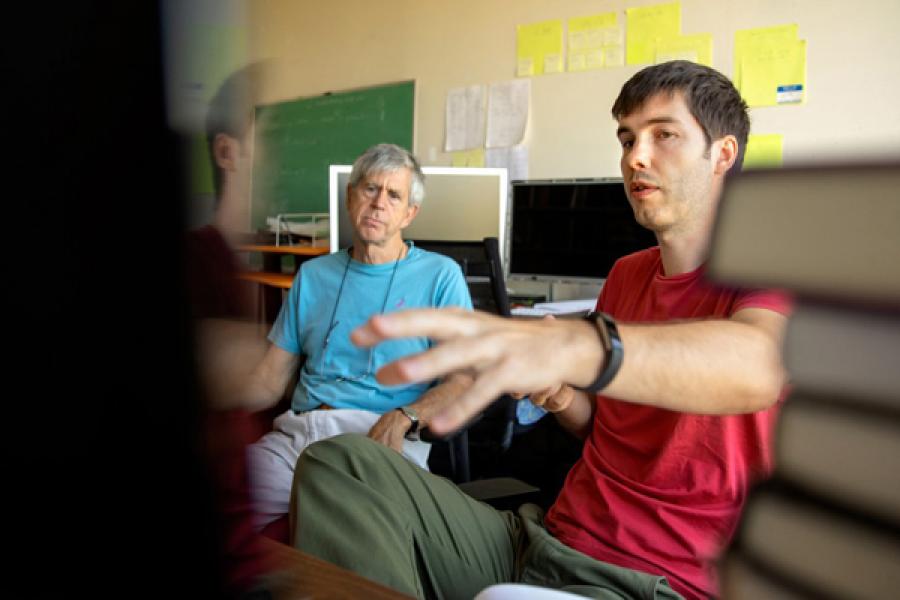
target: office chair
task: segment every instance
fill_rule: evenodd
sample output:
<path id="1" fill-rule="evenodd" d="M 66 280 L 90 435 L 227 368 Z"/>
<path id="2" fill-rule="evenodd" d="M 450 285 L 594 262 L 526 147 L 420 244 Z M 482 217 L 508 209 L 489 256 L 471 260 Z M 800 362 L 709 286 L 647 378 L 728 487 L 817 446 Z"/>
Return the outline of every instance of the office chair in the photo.
<path id="1" fill-rule="evenodd" d="M 469 426 L 469 439 L 470 451 L 481 449 L 484 456 L 490 455 L 495 460 L 509 449 L 514 435 L 523 431 L 524 427 L 518 425 L 516 415 L 517 400 L 508 395 L 504 394 L 483 412 L 480 418 Z M 490 299 L 494 313 L 505 318 L 511 317 L 511 310 L 504 278 L 498 240 L 494 236 L 483 239 L 483 250 L 486 261 L 483 267 L 476 265 L 473 270 L 473 274 L 480 268 L 484 269 L 488 282 L 482 285 L 489 289 L 481 295 Z M 479 284 L 472 282 L 469 288 Z M 491 303 L 483 300 L 482 305 Z"/>
<path id="2" fill-rule="evenodd" d="M 448 438 L 436 439 L 425 430 L 423 438 L 434 443 L 432 470 L 440 474 L 445 474 L 469 495 L 488 502 L 498 508 L 514 508 L 523 502 L 530 500 L 539 489 L 515 478 L 493 476 L 498 470 L 502 454 L 508 450 L 515 435 L 526 428 L 517 425 L 516 414 L 517 401 L 508 395 L 503 395 L 460 430 Z M 451 257 L 460 265 L 468 284 L 474 308 L 506 317 L 512 316 L 504 279 L 498 241 L 494 236 L 480 241 L 444 241 L 414 240 L 416 246 Z M 441 455 L 446 455 L 447 465 L 440 465 Z M 473 459 L 477 459 L 478 469 L 473 471 Z"/>

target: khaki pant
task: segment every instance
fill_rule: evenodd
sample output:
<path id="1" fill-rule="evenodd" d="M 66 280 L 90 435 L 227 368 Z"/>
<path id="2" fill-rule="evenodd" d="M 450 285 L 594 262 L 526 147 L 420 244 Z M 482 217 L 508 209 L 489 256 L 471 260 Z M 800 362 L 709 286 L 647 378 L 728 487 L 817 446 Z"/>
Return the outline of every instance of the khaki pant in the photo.
<path id="1" fill-rule="evenodd" d="M 311 445 L 298 461 L 291 501 L 291 535 L 294 546 L 400 591 L 421 598 L 472 598 L 481 590 L 496 583 L 515 582 L 554 588 L 594 598 L 680 598 L 664 578 L 600 562 L 560 543 L 544 529 L 540 508 L 524 504 L 516 514 L 495 509 L 464 494 L 453 483 L 413 465 L 392 450 L 360 435 L 344 435 Z"/>

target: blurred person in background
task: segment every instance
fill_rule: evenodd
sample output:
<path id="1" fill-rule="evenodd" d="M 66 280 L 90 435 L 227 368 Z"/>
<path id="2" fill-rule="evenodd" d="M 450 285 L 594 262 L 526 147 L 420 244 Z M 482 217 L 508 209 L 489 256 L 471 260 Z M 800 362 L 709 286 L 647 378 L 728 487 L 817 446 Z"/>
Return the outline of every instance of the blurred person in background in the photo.
<path id="1" fill-rule="evenodd" d="M 206 120 L 206 137 L 212 166 L 215 200 L 212 222 L 188 233 L 186 240 L 186 281 L 194 327 L 195 357 L 205 409 L 202 418 L 204 447 L 213 483 L 229 592 L 236 597 L 255 588 L 268 568 L 253 522 L 245 448 L 268 430 L 268 419 L 259 410 L 266 406 L 244 404 L 236 391 L 243 386 L 252 366 L 261 360 L 266 344 L 253 320 L 255 313 L 253 285 L 236 278 L 242 267 L 234 250 L 247 226 L 250 195 L 251 153 L 254 104 L 262 68 L 255 63 L 233 73 L 222 83 L 210 102 Z"/>
<path id="2" fill-rule="evenodd" d="M 9 7 L 13 27 L 4 38 L 11 92 L 14 148 L 6 178 L 9 190 L 28 190 L 9 203 L 10 238 L 16 242 L 6 255 L 12 268 L 6 272 L 21 293 L 8 294 L 14 305 L 6 320 L 15 330 L 4 338 L 15 362 L 6 385 L 21 395 L 7 403 L 5 439 L 12 476 L 3 480 L 10 493 L 13 536 L 6 545 L 12 557 L 4 582 L 5 597 L 87 596 L 97 598 L 223 597 L 227 595 L 209 464 L 197 441 L 203 411 L 195 370 L 185 279 L 184 170 L 178 158 L 182 145 L 167 115 L 160 9 L 156 3 L 92 2 L 52 6 L 24 2 Z"/>

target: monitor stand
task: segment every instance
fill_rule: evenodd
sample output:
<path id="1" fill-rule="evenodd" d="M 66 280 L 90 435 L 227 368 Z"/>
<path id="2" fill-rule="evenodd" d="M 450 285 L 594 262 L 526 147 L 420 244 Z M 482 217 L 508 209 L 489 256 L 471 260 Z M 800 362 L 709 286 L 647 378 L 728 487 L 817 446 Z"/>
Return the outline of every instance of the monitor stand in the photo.
<path id="1" fill-rule="evenodd" d="M 594 282 L 554 281 L 550 282 L 549 291 L 550 301 L 552 302 L 593 298 L 597 298 L 602 287 L 603 280 Z"/>

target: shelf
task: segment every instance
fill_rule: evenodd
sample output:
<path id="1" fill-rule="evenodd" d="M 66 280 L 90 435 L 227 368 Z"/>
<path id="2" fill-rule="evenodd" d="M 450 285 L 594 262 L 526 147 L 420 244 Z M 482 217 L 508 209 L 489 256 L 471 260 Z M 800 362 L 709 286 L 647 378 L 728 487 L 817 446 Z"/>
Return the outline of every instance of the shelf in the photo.
<path id="1" fill-rule="evenodd" d="M 294 275 L 283 273 L 274 273 L 259 271 L 247 271 L 238 273 L 237 277 L 242 280 L 261 284 L 282 289 L 290 289 L 294 279 Z"/>
<path id="2" fill-rule="evenodd" d="M 238 251 L 267 253 L 272 254 L 297 255 L 304 256 L 320 256 L 328 253 L 330 249 L 326 246 L 288 246 L 284 245 L 280 246 L 270 245 L 239 245 L 237 248 Z"/>

